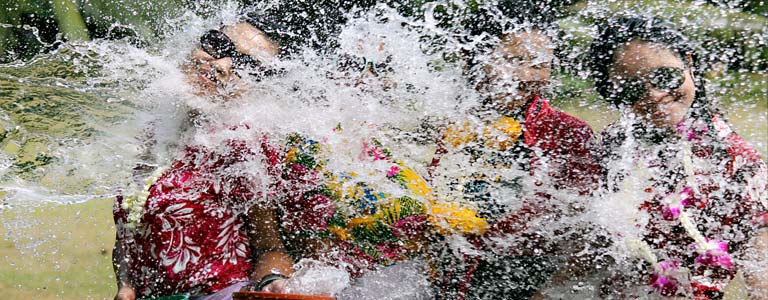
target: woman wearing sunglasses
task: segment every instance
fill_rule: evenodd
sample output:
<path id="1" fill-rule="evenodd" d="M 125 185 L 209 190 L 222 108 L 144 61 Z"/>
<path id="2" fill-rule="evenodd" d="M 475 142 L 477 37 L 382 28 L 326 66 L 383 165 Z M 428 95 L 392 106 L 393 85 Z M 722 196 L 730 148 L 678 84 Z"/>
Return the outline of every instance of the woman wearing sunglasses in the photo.
<path id="1" fill-rule="evenodd" d="M 253 80 L 259 80 L 264 76 L 272 75 L 274 71 L 267 67 L 270 61 L 276 58 L 280 52 L 278 46 L 267 34 L 248 23 L 243 22 L 218 29 L 210 30 L 200 37 L 200 46 L 191 53 L 190 62 L 184 65 L 188 78 L 188 82 L 193 85 L 198 96 L 215 97 L 228 99 L 239 95 L 247 88 L 240 83 L 244 76 L 251 75 Z"/>
<path id="2" fill-rule="evenodd" d="M 281 178 L 277 168 L 281 158 L 280 146 L 245 125 L 233 125 L 212 117 L 215 112 L 210 112 L 211 116 L 197 120 L 189 133 L 206 135 L 207 143 L 196 143 L 191 138 L 178 157 L 167 168 L 159 169 L 153 165 L 139 166 L 136 171 L 144 171 L 142 178 L 150 177 L 137 194 L 118 197 L 114 207 L 117 238 L 113 256 L 118 289 L 115 299 L 187 299 L 210 300 L 231 299 L 232 293 L 250 284 L 261 290 L 279 290 L 279 280 L 290 274 L 293 261 L 284 249 L 277 226 L 277 216 L 272 202 Z M 184 66 L 189 82 L 197 89 L 197 93 L 215 102 L 222 100 L 233 101 L 243 87 L 238 84 L 244 76 L 267 76 L 271 74 L 263 65 L 279 53 L 275 35 L 271 36 L 248 23 L 242 22 L 206 32 L 200 39 L 199 47 L 192 52 L 190 62 Z M 148 176 L 154 169 L 155 177 Z"/>
<path id="3" fill-rule="evenodd" d="M 602 292 L 607 298 L 634 299 L 646 296 L 693 299 L 722 299 L 726 290 L 733 290 L 743 274 L 750 286 L 756 287 L 755 272 L 746 266 L 766 259 L 753 257 L 759 229 L 765 230 L 767 203 L 766 166 L 756 151 L 730 129 L 705 94 L 701 67 L 691 43 L 671 26 L 657 19 L 621 18 L 609 20 L 600 26 L 599 35 L 591 47 L 590 56 L 597 92 L 621 110 L 621 119 L 604 130 L 605 167 L 608 171 L 606 197 L 638 207 L 633 226 L 640 229 L 637 233 L 619 232 L 631 247 L 631 251 L 642 263 L 636 260 L 619 263 L 615 276 L 607 280 Z M 752 289 L 755 299 L 765 299 L 766 295 Z"/>

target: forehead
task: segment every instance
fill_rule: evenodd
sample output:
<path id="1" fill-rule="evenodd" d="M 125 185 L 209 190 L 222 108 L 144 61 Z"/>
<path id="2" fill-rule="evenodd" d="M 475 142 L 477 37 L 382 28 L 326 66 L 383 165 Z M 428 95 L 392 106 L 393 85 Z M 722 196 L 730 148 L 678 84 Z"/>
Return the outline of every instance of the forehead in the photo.
<path id="1" fill-rule="evenodd" d="M 524 57 L 535 56 L 539 56 L 542 54 L 552 54 L 554 47 L 552 40 L 549 37 L 539 30 L 535 29 L 521 31 L 505 34 L 502 38 L 498 46 L 493 51 L 494 53 L 501 54 Z"/>
<path id="2" fill-rule="evenodd" d="M 226 26 L 220 30 L 229 37 L 235 45 L 238 51 L 246 54 L 255 55 L 263 55 L 265 54 L 273 56 L 279 53 L 278 45 L 267 37 L 265 33 L 250 24 L 244 23 L 239 23 L 234 25 Z"/>
<path id="3" fill-rule="evenodd" d="M 619 48 L 615 54 L 615 58 L 610 70 L 610 74 L 641 74 L 662 67 L 670 67 L 681 68 L 685 66 L 680 58 L 671 48 L 665 45 L 635 40 Z"/>

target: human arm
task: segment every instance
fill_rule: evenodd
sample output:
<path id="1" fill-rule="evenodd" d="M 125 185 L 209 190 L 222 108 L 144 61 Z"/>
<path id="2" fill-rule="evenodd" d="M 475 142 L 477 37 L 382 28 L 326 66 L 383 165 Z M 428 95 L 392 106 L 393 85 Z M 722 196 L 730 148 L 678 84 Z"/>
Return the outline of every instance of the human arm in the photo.
<path id="1" fill-rule="evenodd" d="M 745 277 L 750 290 L 750 299 L 766 299 L 768 296 L 768 228 L 762 228 L 752 240 L 750 245 L 757 251 L 757 268 L 752 272 L 748 272 Z"/>
<path id="2" fill-rule="evenodd" d="M 290 276 L 293 271 L 293 259 L 287 252 L 280 234 L 280 230 L 276 211 L 275 207 L 264 204 L 256 204 L 248 211 L 249 229 L 249 236 L 250 242 L 256 261 L 252 275 L 252 281 L 258 284 L 267 276 L 271 274 L 280 274 L 286 276 Z M 285 280 L 278 279 L 264 286 L 263 290 L 273 292 L 284 292 Z"/>
<path id="3" fill-rule="evenodd" d="M 128 265 L 128 256 L 126 256 L 125 251 L 122 246 L 119 233 L 117 233 L 112 255 L 112 259 L 118 290 L 114 300 L 132 300 L 136 299 L 135 291 L 129 280 Z"/>
<path id="4" fill-rule="evenodd" d="M 124 225 L 127 221 L 127 211 L 121 207 L 124 200 L 123 196 L 119 195 L 115 200 L 113 207 L 113 216 L 116 227 L 115 243 L 113 249 L 112 256 L 112 260 L 118 291 L 114 298 L 116 300 L 133 300 L 136 298 L 135 291 L 130 279 L 129 267 L 130 257 L 126 248 L 125 240 L 128 229 Z"/>

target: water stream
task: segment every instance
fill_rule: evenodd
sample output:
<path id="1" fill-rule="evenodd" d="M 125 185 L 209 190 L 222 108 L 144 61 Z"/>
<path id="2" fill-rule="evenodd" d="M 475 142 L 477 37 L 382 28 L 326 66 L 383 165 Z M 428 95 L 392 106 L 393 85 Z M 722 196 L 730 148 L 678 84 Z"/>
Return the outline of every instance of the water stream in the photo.
<path id="1" fill-rule="evenodd" d="M 436 24 L 428 3 L 423 8 L 425 16 L 402 16 L 395 10 L 381 5 L 372 13 L 362 13 L 345 24 L 339 36 L 339 49 L 331 54 L 305 49 L 293 58 L 272 63 L 284 72 L 278 77 L 257 81 L 245 78 L 250 89 L 235 101 L 217 102 L 195 95 L 181 69 L 202 33 L 221 24 L 232 24 L 241 11 L 235 3 L 227 3 L 216 13 L 202 17 L 189 12 L 167 22 L 175 24 L 151 45 L 138 46 L 129 39 L 100 39 L 84 42 L 63 42 L 53 50 L 27 59 L 0 64 L 0 236 L 0 299 L 19 299 L 26 296 L 43 299 L 111 299 L 115 288 L 109 260 L 114 230 L 108 210 L 115 196 L 133 185 L 132 168 L 142 161 L 167 167 L 184 144 L 218 145 L 223 137 L 212 135 L 188 123 L 188 112 L 196 109 L 214 127 L 243 123 L 280 139 L 296 131 L 320 139 L 341 124 L 352 138 L 373 134 L 401 160 L 417 172 L 424 175 L 435 151 L 436 128 L 450 120 L 471 120 L 470 109 L 480 103 L 481 95 L 468 85 L 460 63 L 455 58 L 459 49 L 471 46 Z M 745 27 L 747 45 L 739 57 L 749 56 L 744 65 L 735 67 L 717 63 L 731 59 L 730 48 L 709 47 L 706 52 L 715 70 L 709 76 L 708 89 L 738 133 L 765 157 L 768 152 L 768 75 L 766 71 L 768 24 L 764 16 L 743 17 L 747 14 L 694 2 L 689 13 L 663 1 L 653 11 L 676 19 L 698 38 L 705 39 L 707 32 Z M 594 30 L 588 21 L 617 7 L 617 3 L 586 2 L 574 4 L 570 15 L 559 19 L 567 55 L 561 58 L 550 89 L 544 93 L 556 107 L 588 122 L 596 132 L 618 119 L 618 112 L 595 94 L 579 61 Z M 546 229 L 551 236 L 586 218 L 604 225 L 623 219 L 614 229 L 630 234 L 635 206 L 578 198 L 570 200 L 588 211 L 576 220 L 567 218 Z M 338 61 L 344 54 L 379 61 L 390 60 L 385 78 L 373 77 L 362 80 L 339 70 Z M 335 168 L 351 173 L 361 166 L 345 162 L 349 157 L 337 153 Z M 141 137 L 148 130 L 153 132 L 157 142 L 149 148 L 152 158 L 142 156 L 146 149 Z M 469 166 L 461 172 L 494 172 Z M 502 240 L 498 242 L 516 248 L 515 240 Z M 620 258 L 627 249 L 613 249 L 616 258 Z M 712 19 L 700 12 L 718 12 Z M 439 179 L 434 190 L 441 191 Z"/>

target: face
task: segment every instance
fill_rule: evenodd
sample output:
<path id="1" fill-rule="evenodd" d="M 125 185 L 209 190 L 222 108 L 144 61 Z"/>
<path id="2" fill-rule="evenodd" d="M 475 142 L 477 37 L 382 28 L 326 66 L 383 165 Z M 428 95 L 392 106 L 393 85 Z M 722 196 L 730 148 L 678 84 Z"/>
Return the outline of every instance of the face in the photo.
<path id="1" fill-rule="evenodd" d="M 359 39 L 354 53 L 345 53 L 341 55 L 339 63 L 339 69 L 342 73 L 342 78 L 354 83 L 355 86 L 364 87 L 374 82 L 378 82 L 383 84 L 383 88 L 388 89 L 394 87 L 394 83 L 389 79 L 388 75 L 393 71 L 391 66 L 393 57 L 386 54 L 386 45 L 384 41 L 380 41 L 372 44 Z"/>
<path id="2" fill-rule="evenodd" d="M 551 75 L 551 63 L 554 57 L 553 53 L 554 45 L 550 38 L 540 31 L 535 29 L 512 33 L 504 36 L 499 44 L 493 49 L 487 62 L 483 67 L 485 78 L 478 88 L 489 93 L 495 105 L 502 110 L 514 111 L 518 110 L 540 93 L 542 88 L 549 84 Z"/>
<path id="3" fill-rule="evenodd" d="M 690 57 L 685 58 L 690 62 L 686 65 L 681 58 L 672 50 L 666 46 L 639 41 L 633 41 L 621 48 L 616 54 L 616 59 L 609 72 L 609 80 L 614 86 L 617 91 L 629 90 L 629 82 L 635 82 L 637 86 L 637 101 L 631 105 L 631 110 L 642 120 L 659 129 L 674 132 L 678 123 L 684 120 L 687 115 L 695 96 L 695 86 L 691 68 Z"/>
<path id="4" fill-rule="evenodd" d="M 236 71 L 244 58 L 257 62 L 264 62 L 274 59 L 279 52 L 277 44 L 269 39 L 264 33 L 251 25 L 246 23 L 239 23 L 234 25 L 224 27 L 220 30 L 234 46 L 236 56 L 217 53 L 211 53 L 202 47 L 195 49 L 190 56 L 190 62 L 185 64 L 183 68 L 187 76 L 188 81 L 194 86 L 198 95 L 205 96 L 220 97 L 226 99 L 238 96 L 246 88 L 242 85 L 240 76 Z"/>

